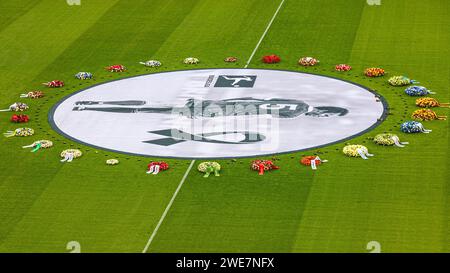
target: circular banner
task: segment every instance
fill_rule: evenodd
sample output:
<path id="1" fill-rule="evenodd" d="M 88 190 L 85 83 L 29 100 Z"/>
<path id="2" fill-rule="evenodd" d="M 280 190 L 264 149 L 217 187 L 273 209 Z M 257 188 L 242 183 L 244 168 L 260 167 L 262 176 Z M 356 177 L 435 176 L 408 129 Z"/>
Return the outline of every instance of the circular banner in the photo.
<path id="1" fill-rule="evenodd" d="M 71 139 L 87 145 L 118 152 L 147 156 L 189 158 L 207 158 L 244 157 L 291 152 L 320 147 L 348 139 L 374 128 L 385 116 L 386 104 L 382 98 L 364 87 L 335 78 L 289 71 L 258 69 L 204 69 L 158 73 L 128 78 L 96 85 L 70 95 L 54 106 L 49 116 L 50 122 L 55 130 Z"/>

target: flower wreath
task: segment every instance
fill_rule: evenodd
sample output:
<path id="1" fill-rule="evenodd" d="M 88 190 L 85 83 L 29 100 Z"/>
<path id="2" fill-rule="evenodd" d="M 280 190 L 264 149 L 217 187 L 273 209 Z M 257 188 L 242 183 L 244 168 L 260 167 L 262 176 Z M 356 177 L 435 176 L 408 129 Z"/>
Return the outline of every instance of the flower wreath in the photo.
<path id="1" fill-rule="evenodd" d="M 40 144 L 42 149 L 43 148 L 46 149 L 51 147 L 53 146 L 53 142 L 49 140 L 39 140 L 32 143 L 32 144 L 27 146 L 23 146 L 24 148 L 28 148 L 35 147 Z"/>
<path id="2" fill-rule="evenodd" d="M 145 173 L 150 174 L 157 175 L 160 171 L 164 171 L 168 169 L 169 167 L 169 166 L 166 162 L 162 161 L 160 162 L 152 161 L 154 162 L 150 162 L 147 167 L 147 172 Z"/>
<path id="3" fill-rule="evenodd" d="M 400 130 L 405 133 L 429 133 L 433 131 L 425 129 L 421 122 L 414 121 L 409 121 L 402 123 L 400 127 Z"/>
<path id="4" fill-rule="evenodd" d="M 221 165 L 217 162 L 211 162 L 207 161 L 209 162 L 203 162 L 198 165 L 198 171 L 205 173 L 209 167 L 211 167 L 215 170 L 221 170 Z"/>
<path id="5" fill-rule="evenodd" d="M 375 68 L 369 68 L 365 69 L 364 74 L 368 77 L 380 77 L 385 75 L 385 70 L 381 68 L 373 67 Z"/>
<path id="6" fill-rule="evenodd" d="M 302 165 L 309 166 L 311 165 L 311 161 L 315 160 L 318 157 L 316 156 L 306 156 L 302 157 L 300 162 Z M 316 165 L 320 165 L 322 163 L 319 161 L 317 161 Z"/>
<path id="7" fill-rule="evenodd" d="M 335 66 L 335 70 L 338 71 L 349 71 L 353 68 L 349 65 L 345 64 L 339 64 Z"/>
<path id="8" fill-rule="evenodd" d="M 107 161 L 106 159 L 106 164 L 109 165 L 115 165 L 119 164 L 119 160 L 115 159 L 108 159 Z"/>
<path id="9" fill-rule="evenodd" d="M 30 152 L 35 152 L 42 148 L 45 149 L 49 148 L 53 146 L 53 142 L 49 140 L 39 140 L 34 142 L 30 145 L 24 146 L 21 148 L 35 148 Z"/>
<path id="10" fill-rule="evenodd" d="M 68 155 L 71 154 L 73 155 L 73 158 L 78 158 L 82 156 L 82 152 L 80 150 L 76 149 L 66 149 L 61 152 L 60 156 L 64 158 Z"/>
<path id="11" fill-rule="evenodd" d="M 225 58 L 224 61 L 227 62 L 237 62 L 238 59 L 235 57 L 230 56 L 230 57 Z"/>
<path id="12" fill-rule="evenodd" d="M 418 109 L 412 113 L 412 118 L 418 120 L 422 121 L 441 120 L 446 120 L 447 117 L 445 116 L 438 116 L 433 110 L 429 109 Z"/>
<path id="13" fill-rule="evenodd" d="M 260 159 L 252 161 L 251 166 L 252 169 L 256 171 L 259 171 L 259 166 L 262 164 L 264 166 L 264 170 L 266 171 L 270 170 L 274 170 L 279 169 L 279 167 L 275 165 L 274 165 L 273 161 L 269 160 L 263 160 Z"/>
<path id="14" fill-rule="evenodd" d="M 75 159 L 78 158 L 82 156 L 82 152 L 80 150 L 76 149 L 67 149 L 63 151 L 62 151 L 60 155 L 60 156 L 64 158 L 60 161 L 63 162 L 72 162 L 74 158 Z"/>
<path id="15" fill-rule="evenodd" d="M 374 156 L 368 152 L 368 148 L 362 145 L 348 145 L 343 148 L 343 153 L 346 155 L 350 157 L 360 157 L 364 159 L 369 159 L 366 157 L 370 156 Z"/>
<path id="16" fill-rule="evenodd" d="M 31 91 L 25 94 L 21 94 L 20 97 L 23 98 L 27 98 L 36 99 L 44 97 L 44 93 L 41 91 Z"/>
<path id="17" fill-rule="evenodd" d="M 299 59 L 298 64 L 302 65 L 303 66 L 314 66 L 320 62 L 320 61 L 312 57 L 303 57 Z"/>
<path id="18" fill-rule="evenodd" d="M 312 169 L 316 169 L 316 166 L 320 165 L 325 162 L 327 162 L 327 160 L 323 160 L 321 159 L 317 156 L 303 156 L 300 161 L 301 164 L 305 166 L 311 166 Z"/>
<path id="19" fill-rule="evenodd" d="M 390 85 L 395 86 L 405 86 L 411 84 L 420 83 L 413 80 L 412 80 L 408 78 L 405 76 L 392 76 L 388 81 Z"/>
<path id="20" fill-rule="evenodd" d="M 204 177 L 209 177 L 210 174 L 214 172 L 215 176 L 220 176 L 219 173 L 219 172 L 221 169 L 221 165 L 217 162 L 211 162 L 207 161 L 209 162 L 203 162 L 199 164 L 197 168 L 199 172 L 205 173 Z"/>
<path id="21" fill-rule="evenodd" d="M 29 116 L 24 114 L 15 114 L 10 118 L 11 122 L 18 123 L 27 123 L 29 120 Z"/>
<path id="22" fill-rule="evenodd" d="M 8 131 L 5 133 L 3 134 L 7 137 L 11 137 L 15 136 L 20 137 L 25 137 L 29 136 L 34 135 L 34 130 L 30 128 L 18 128 L 13 131 Z"/>
<path id="23" fill-rule="evenodd" d="M 15 112 L 22 112 L 28 109 L 29 108 L 27 104 L 19 102 L 17 102 L 9 106 L 9 108 L 0 110 L 0 112 L 12 111 Z"/>
<path id="24" fill-rule="evenodd" d="M 198 58 L 192 57 L 187 57 L 189 58 L 185 58 L 183 61 L 184 64 L 198 64 L 200 62 Z"/>
<path id="25" fill-rule="evenodd" d="M 259 159 L 251 162 L 251 169 L 259 172 L 259 175 L 263 175 L 265 170 L 266 171 L 275 170 L 279 169 L 279 167 L 275 165 L 274 165 L 273 161 L 267 160 L 263 160 Z"/>
<path id="26" fill-rule="evenodd" d="M 59 80 L 55 80 L 48 82 L 42 84 L 45 85 L 48 87 L 53 88 L 57 88 L 62 87 L 64 86 L 64 82 Z"/>
<path id="27" fill-rule="evenodd" d="M 145 62 L 140 62 L 140 64 L 142 64 L 148 67 L 160 67 L 162 65 L 160 61 L 154 60 L 149 60 Z"/>
<path id="28" fill-rule="evenodd" d="M 267 55 L 262 57 L 262 61 L 267 64 L 279 63 L 281 60 L 282 59 L 278 56 L 274 54 L 272 55 Z"/>
<path id="29" fill-rule="evenodd" d="M 155 161 L 153 161 L 148 164 L 148 168 L 150 168 L 152 166 L 159 165 L 161 171 L 165 171 L 165 170 L 169 169 L 169 165 L 164 161 L 159 162 Z"/>
<path id="30" fill-rule="evenodd" d="M 126 67 L 122 65 L 118 64 L 119 65 L 112 65 L 105 68 L 107 70 L 110 72 L 122 72 L 126 70 Z"/>
<path id="31" fill-rule="evenodd" d="M 397 136 L 394 134 L 386 133 L 384 134 L 379 134 L 374 137 L 373 141 L 377 144 L 381 145 L 390 146 L 394 145 L 394 142 L 393 137 Z"/>
<path id="32" fill-rule="evenodd" d="M 421 86 L 410 86 L 405 89 L 405 93 L 410 96 L 424 96 L 430 94 L 434 94 L 436 93 L 432 92 L 425 87 Z"/>
<path id="33" fill-rule="evenodd" d="M 89 72 L 79 72 L 75 75 L 75 79 L 76 78 L 80 80 L 92 79 L 93 78 L 93 74 Z"/>
<path id="34" fill-rule="evenodd" d="M 422 97 L 424 98 L 420 98 L 416 99 L 416 105 L 423 108 L 440 107 L 450 107 L 450 103 L 439 103 L 436 99 L 429 97 Z"/>
<path id="35" fill-rule="evenodd" d="M 386 146 L 390 146 L 395 145 L 399 147 L 404 147 L 405 144 L 410 144 L 407 142 L 400 142 L 400 140 L 398 136 L 394 134 L 388 133 L 382 133 L 384 134 L 379 134 L 375 136 L 373 140 L 376 144 Z"/>

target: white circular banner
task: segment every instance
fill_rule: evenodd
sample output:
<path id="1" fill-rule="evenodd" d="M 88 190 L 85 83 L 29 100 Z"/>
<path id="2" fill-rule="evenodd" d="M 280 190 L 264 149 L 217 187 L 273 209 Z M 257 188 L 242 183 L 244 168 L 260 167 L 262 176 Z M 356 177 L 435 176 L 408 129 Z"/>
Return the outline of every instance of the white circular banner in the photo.
<path id="1" fill-rule="evenodd" d="M 93 86 L 70 95 L 53 107 L 49 119 L 54 129 L 68 138 L 87 145 L 118 152 L 147 156 L 189 158 L 209 158 L 244 157 L 291 152 L 320 147 L 348 139 L 372 129 L 384 119 L 386 104 L 382 98 L 361 86 L 334 78 L 290 71 L 255 69 L 203 69 L 158 73 L 128 78 Z"/>

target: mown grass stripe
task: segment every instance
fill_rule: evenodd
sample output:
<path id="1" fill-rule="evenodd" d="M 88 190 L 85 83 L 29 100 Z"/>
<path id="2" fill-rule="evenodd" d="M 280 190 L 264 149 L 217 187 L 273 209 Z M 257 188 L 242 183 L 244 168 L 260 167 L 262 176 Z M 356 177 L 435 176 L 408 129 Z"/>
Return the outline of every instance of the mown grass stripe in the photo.
<path id="1" fill-rule="evenodd" d="M 151 235 L 147 243 L 142 252 L 142 253 L 146 253 L 148 250 L 161 225 L 163 222 L 175 199 L 184 183 L 188 175 L 195 163 L 195 160 L 192 160 L 189 166 L 179 184 L 172 197 L 162 215 Z"/>
<path id="2" fill-rule="evenodd" d="M 285 1 L 286 0 L 282 0 L 279 5 L 270 21 L 269 22 L 266 28 L 258 42 L 250 56 L 246 63 L 245 67 L 243 68 L 247 68 L 250 63 L 251 62 L 261 43 L 269 30 L 279 11 L 283 5 Z"/>
<path id="3" fill-rule="evenodd" d="M 142 253 L 146 253 L 158 231 L 160 226 L 164 220 L 166 216 L 168 211 L 172 205 L 172 204 L 182 185 L 189 174 L 195 161 L 196 160 L 192 160 L 187 170 L 173 196 L 156 227 L 146 245 Z M 259 46 L 270 28 L 272 24 L 283 4 L 285 0 L 282 0 L 279 5 L 263 33 L 251 54 L 244 68 L 247 68 Z"/>

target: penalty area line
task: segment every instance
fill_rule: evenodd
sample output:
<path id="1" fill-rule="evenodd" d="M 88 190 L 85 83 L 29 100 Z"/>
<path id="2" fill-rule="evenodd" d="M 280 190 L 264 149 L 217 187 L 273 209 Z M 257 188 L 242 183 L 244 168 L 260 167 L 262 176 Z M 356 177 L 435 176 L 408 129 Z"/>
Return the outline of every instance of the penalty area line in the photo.
<path id="1" fill-rule="evenodd" d="M 254 56 L 259 47 L 266 35 L 276 17 L 279 11 L 283 5 L 285 1 L 286 0 L 282 0 L 279 5 L 273 16 L 269 22 L 265 30 L 257 44 L 247 62 L 244 68 L 247 68 Z"/>
<path id="2" fill-rule="evenodd" d="M 195 162 L 195 160 L 192 160 L 189 166 L 181 180 L 171 199 L 168 204 L 155 228 L 142 252 L 142 253 L 146 253 L 148 250 L 161 225 L 163 222 L 175 199 L 177 195 L 184 183 L 187 177 Z"/>
<path id="3" fill-rule="evenodd" d="M 194 164 L 196 160 L 192 160 L 182 179 L 179 184 L 170 201 L 163 213 L 153 232 L 148 240 L 146 245 L 141 253 L 146 253 L 148 250 L 160 227 L 164 220 L 174 201 L 184 183 Z M 277 15 L 279 11 L 286 0 L 282 0 L 279 5 L 277 9 L 269 22 L 264 32 L 258 42 L 247 62 L 244 68 L 247 68 L 253 58 L 261 43 L 266 35 Z"/>

